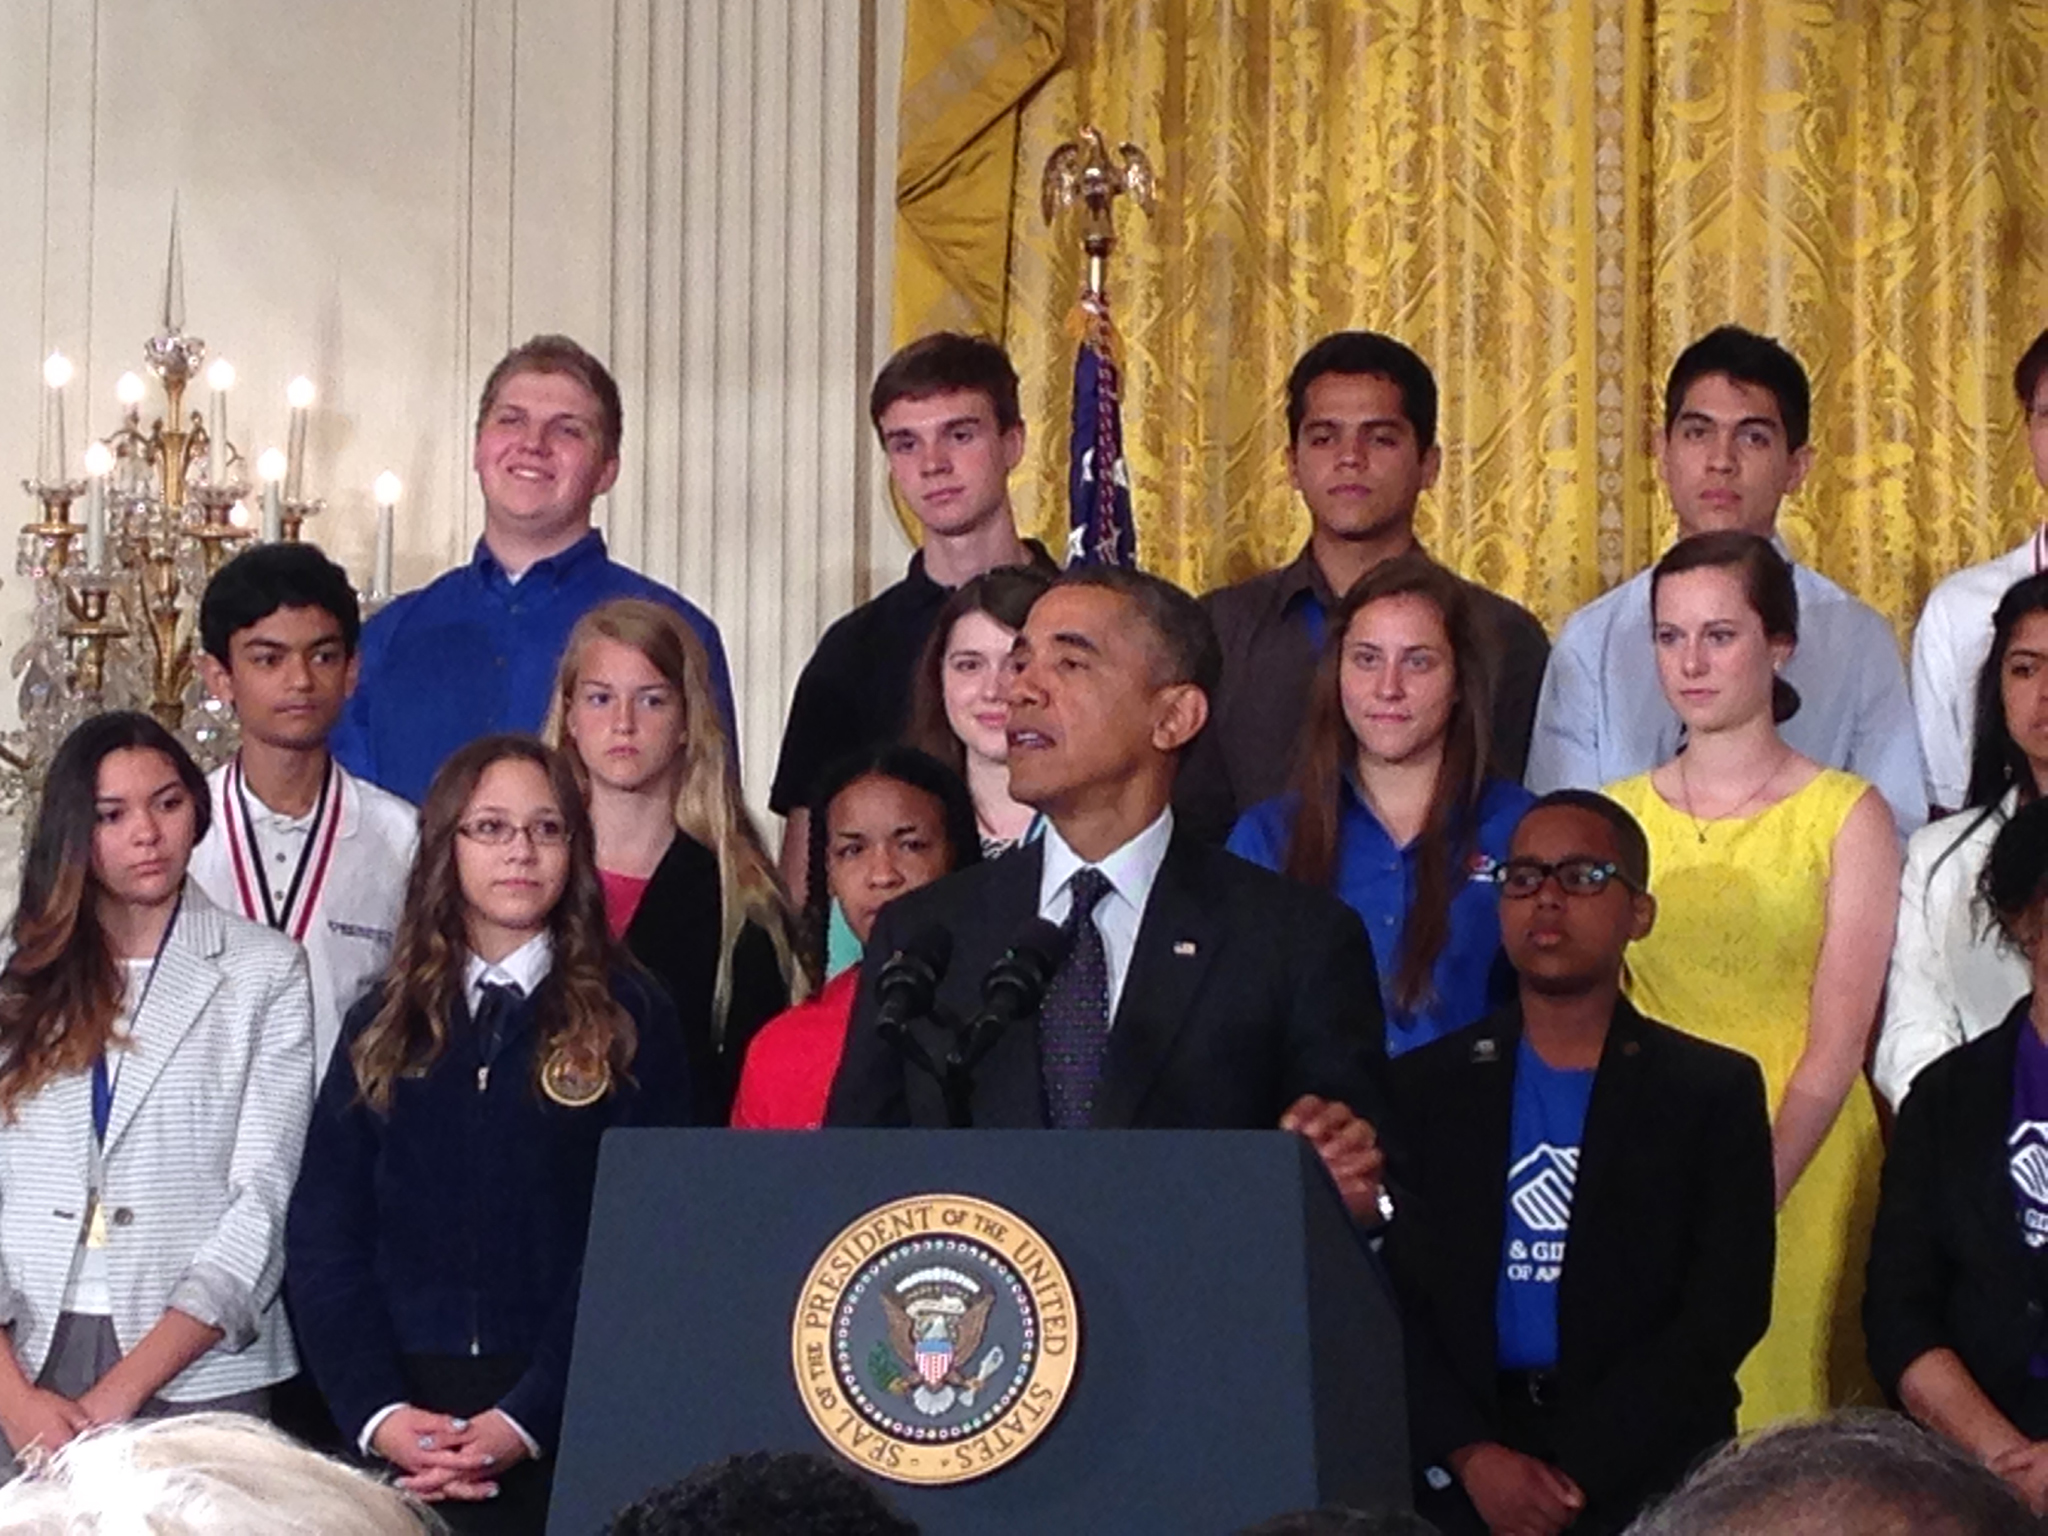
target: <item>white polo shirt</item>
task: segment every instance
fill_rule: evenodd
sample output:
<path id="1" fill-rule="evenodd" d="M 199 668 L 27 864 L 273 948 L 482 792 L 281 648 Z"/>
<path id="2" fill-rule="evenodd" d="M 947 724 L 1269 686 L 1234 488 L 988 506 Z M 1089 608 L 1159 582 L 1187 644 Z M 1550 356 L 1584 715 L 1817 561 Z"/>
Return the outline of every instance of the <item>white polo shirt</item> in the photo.
<path id="1" fill-rule="evenodd" d="M 346 1011 L 383 975 L 389 962 L 417 839 L 417 814 L 407 802 L 332 765 L 335 803 L 326 812 L 288 818 L 272 810 L 243 784 L 238 794 L 233 760 L 209 775 L 214 820 L 190 863 L 190 877 L 222 909 L 260 923 L 279 925 L 307 951 L 313 989 L 316 1086 L 334 1052 Z"/>

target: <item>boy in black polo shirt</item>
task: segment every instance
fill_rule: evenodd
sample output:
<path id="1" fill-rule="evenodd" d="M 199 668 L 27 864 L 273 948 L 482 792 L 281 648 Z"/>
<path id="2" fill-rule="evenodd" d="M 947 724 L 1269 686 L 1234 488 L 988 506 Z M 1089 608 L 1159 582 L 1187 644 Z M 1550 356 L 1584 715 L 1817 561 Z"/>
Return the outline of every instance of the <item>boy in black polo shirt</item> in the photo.
<path id="1" fill-rule="evenodd" d="M 997 566 L 1031 564 L 1053 569 L 1042 546 L 1018 538 L 1007 482 L 1022 456 L 1025 440 L 1015 370 L 1001 347 L 988 340 L 943 331 L 911 343 L 888 359 L 871 389 L 870 412 L 898 495 L 924 529 L 923 548 L 912 556 L 905 577 L 828 628 L 798 680 L 771 791 L 770 808 L 785 818 L 780 867 L 794 900 L 802 904 L 807 873 L 808 802 L 818 772 L 838 758 L 900 737 L 907 722 L 914 668 L 949 591 Z"/>

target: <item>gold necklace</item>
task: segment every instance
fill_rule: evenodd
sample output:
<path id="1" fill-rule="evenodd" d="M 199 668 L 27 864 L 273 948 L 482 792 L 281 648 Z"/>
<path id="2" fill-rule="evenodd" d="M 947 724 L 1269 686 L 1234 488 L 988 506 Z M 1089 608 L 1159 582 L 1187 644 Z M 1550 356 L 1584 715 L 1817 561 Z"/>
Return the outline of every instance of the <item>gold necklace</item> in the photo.
<path id="1" fill-rule="evenodd" d="M 1708 818 L 1713 821 L 1734 819 L 1763 794 L 1775 781 L 1792 755 L 1791 749 L 1781 745 L 1781 754 L 1768 774 L 1747 796 L 1719 817 Z M 1704 847 L 1707 842 L 1706 825 L 1698 815 L 1690 784 L 1685 755 L 1681 752 L 1678 758 L 1686 812 L 1693 824 L 1699 844 Z"/>

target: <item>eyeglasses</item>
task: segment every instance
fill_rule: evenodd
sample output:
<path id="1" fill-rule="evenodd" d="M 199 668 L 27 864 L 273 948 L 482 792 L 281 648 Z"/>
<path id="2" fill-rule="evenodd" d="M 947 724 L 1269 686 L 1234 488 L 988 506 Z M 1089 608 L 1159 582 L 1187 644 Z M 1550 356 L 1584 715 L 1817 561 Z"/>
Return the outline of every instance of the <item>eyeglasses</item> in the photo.
<path id="1" fill-rule="evenodd" d="M 1536 895 L 1546 881 L 1555 877 L 1561 890 L 1571 896 L 1590 896 L 1600 894 L 1612 880 L 1634 889 L 1615 863 L 1581 858 L 1572 858 L 1553 863 L 1529 859 L 1514 859 L 1495 867 L 1486 877 L 1501 888 L 1503 896 L 1524 900 Z"/>
<path id="2" fill-rule="evenodd" d="M 483 815 L 458 824 L 457 830 L 460 835 L 485 846 L 499 847 L 508 845 L 523 834 L 534 847 L 559 847 L 569 842 L 569 827 L 565 820 L 557 817 L 543 816 L 523 825 L 499 816 Z"/>

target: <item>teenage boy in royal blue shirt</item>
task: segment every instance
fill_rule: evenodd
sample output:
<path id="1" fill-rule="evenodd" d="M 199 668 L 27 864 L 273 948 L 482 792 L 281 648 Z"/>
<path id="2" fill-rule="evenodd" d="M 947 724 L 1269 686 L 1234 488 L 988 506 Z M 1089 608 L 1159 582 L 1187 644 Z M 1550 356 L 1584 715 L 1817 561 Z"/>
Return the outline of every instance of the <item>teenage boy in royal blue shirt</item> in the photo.
<path id="1" fill-rule="evenodd" d="M 1518 1001 L 1483 1021 L 1396 1060 L 1389 1071 L 1403 1123 L 1389 1178 L 1398 1208 L 1386 1244 L 1406 1320 L 1412 1450 L 1420 1477 L 1417 1508 L 1447 1533 L 1613 1533 L 1735 1429 L 1736 1369 L 1768 1325 L 1774 1253 L 1773 1171 L 1762 1075 L 1751 1059 L 1641 1017 L 1619 992 L 1623 951 L 1655 922 L 1645 838 L 1629 814 L 1600 795 L 1565 790 L 1539 801 L 1520 822 L 1501 874 L 1503 947 L 1518 976 Z"/>
<path id="2" fill-rule="evenodd" d="M 537 336 L 505 357 L 485 382 L 472 457 L 485 503 L 485 530 L 471 561 L 388 605 L 363 628 L 359 685 L 330 743 L 347 769 L 417 803 L 448 753 L 476 738 L 499 731 L 537 732 L 545 717 L 558 661 L 570 631 L 581 616 L 608 600 L 629 597 L 661 602 L 677 610 L 707 647 L 714 690 L 731 735 L 731 684 L 720 634 L 710 618 L 669 588 L 611 560 L 591 522 L 593 501 L 610 489 L 618 473 L 623 409 L 615 380 L 598 360 L 565 336 Z"/>

